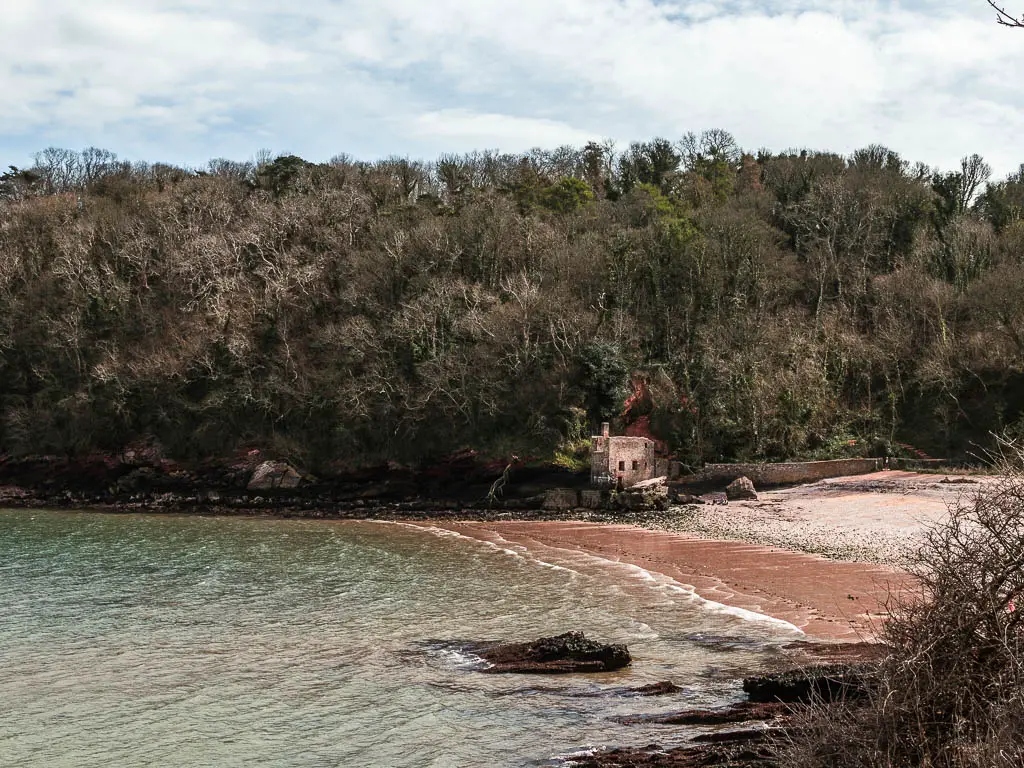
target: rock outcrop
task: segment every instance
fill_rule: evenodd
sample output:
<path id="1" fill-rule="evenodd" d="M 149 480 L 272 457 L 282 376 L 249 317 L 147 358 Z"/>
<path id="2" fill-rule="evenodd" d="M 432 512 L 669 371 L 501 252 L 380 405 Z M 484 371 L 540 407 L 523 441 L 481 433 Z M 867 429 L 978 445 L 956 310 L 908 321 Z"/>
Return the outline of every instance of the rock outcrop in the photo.
<path id="1" fill-rule="evenodd" d="M 481 671 L 490 673 L 518 673 L 555 674 L 612 671 L 626 666 L 632 662 L 627 647 L 620 644 L 603 644 L 587 639 L 582 632 L 570 632 L 558 636 L 542 638 L 528 643 L 501 644 L 477 648 L 473 651 L 491 665 Z"/>
<path id="2" fill-rule="evenodd" d="M 755 488 L 752 481 L 746 477 L 739 477 L 727 486 L 726 491 L 726 496 L 730 501 L 739 500 L 757 500 L 757 496 Z"/>
<path id="3" fill-rule="evenodd" d="M 656 745 L 601 751 L 573 759 L 573 764 L 581 768 L 753 768 L 769 768 L 779 765 L 779 748 L 807 724 L 801 720 L 801 707 L 811 701 L 825 703 L 846 701 L 866 695 L 873 683 L 873 671 L 882 652 L 881 647 L 864 644 L 843 644 L 821 653 L 821 647 L 795 643 L 790 647 L 814 659 L 821 654 L 823 658 L 848 659 L 850 663 L 819 663 L 779 673 L 746 678 L 742 684 L 749 700 L 716 710 L 686 710 L 668 713 L 615 718 L 619 723 L 699 726 L 740 725 L 692 737 L 689 744 L 667 747 Z"/>
<path id="4" fill-rule="evenodd" d="M 298 471 L 285 462 L 275 461 L 265 461 L 257 466 L 248 482 L 247 489 L 252 490 L 290 489 L 296 488 L 302 483 L 302 478 Z"/>
<path id="5" fill-rule="evenodd" d="M 761 702 L 806 703 L 814 701 L 830 702 L 861 697 L 866 694 L 870 666 L 839 664 L 807 668 L 755 677 L 746 678 L 742 684 L 750 702 Z"/>

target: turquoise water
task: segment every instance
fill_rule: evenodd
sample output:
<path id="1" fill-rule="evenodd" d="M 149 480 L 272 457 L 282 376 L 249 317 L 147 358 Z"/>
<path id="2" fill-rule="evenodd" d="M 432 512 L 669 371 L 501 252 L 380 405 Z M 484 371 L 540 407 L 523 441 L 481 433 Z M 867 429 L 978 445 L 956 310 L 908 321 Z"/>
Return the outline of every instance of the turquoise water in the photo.
<path id="1" fill-rule="evenodd" d="M 557 765 L 574 752 L 609 745 L 670 743 L 687 735 L 681 728 L 617 725 L 610 716 L 720 704 L 740 697 L 731 678 L 759 664 L 791 635 L 784 627 L 710 610 L 647 574 L 576 553 L 528 552 L 400 524 L 0 511 L 0 766 L 360 766 L 494 766 Z M 582 628 L 589 636 L 628 644 L 635 660 L 632 668 L 607 675 L 559 677 L 485 675 L 460 648 L 461 641 L 489 639 L 521 640 Z M 687 690 L 669 700 L 626 698 L 620 688 L 671 678 Z"/>

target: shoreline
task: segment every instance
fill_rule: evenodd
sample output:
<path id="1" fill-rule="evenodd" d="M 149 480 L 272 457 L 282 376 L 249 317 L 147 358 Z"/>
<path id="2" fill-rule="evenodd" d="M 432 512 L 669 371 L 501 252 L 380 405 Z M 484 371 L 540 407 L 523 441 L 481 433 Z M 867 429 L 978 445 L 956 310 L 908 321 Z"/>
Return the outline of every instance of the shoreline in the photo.
<path id="1" fill-rule="evenodd" d="M 810 676 L 823 674 L 820 666 L 832 654 L 840 654 L 841 664 L 848 658 L 857 663 L 880 648 L 846 647 L 848 643 L 824 642 L 821 633 L 803 637 L 756 622 L 737 624 L 731 622 L 721 623 L 710 614 L 703 618 L 698 611 L 694 622 L 693 609 L 699 607 L 684 595 L 666 597 L 659 589 L 662 585 L 648 584 L 646 576 L 657 566 L 655 574 L 668 571 L 667 562 L 683 568 L 671 543 L 686 542 L 704 546 L 706 552 L 714 552 L 733 561 L 741 559 L 749 562 L 748 554 L 758 547 L 740 547 L 742 559 L 729 555 L 739 545 L 729 542 L 717 542 L 643 529 L 636 526 L 579 522 L 507 521 L 494 523 L 432 519 L 429 523 L 398 523 L 403 527 L 432 528 L 431 534 L 440 535 L 445 531 L 521 552 L 531 559 L 543 558 L 556 567 L 576 566 L 583 578 L 566 578 L 569 574 L 559 574 L 559 589 L 580 592 L 602 589 L 609 575 L 613 593 L 603 593 L 602 600 L 613 599 L 616 605 L 628 607 L 627 616 L 641 616 L 651 610 L 661 610 L 659 622 L 647 620 L 673 643 L 690 636 L 672 637 L 673 628 L 677 626 L 676 610 L 691 616 L 688 632 L 709 633 L 705 642 L 718 643 L 721 639 L 711 627 L 724 627 L 724 638 L 736 637 L 741 647 L 753 641 L 758 648 L 771 648 L 770 652 L 742 670 L 731 669 L 729 677 L 712 675 L 708 681 L 708 690 L 713 690 L 716 700 L 710 710 L 694 710 L 693 706 L 700 706 L 684 688 L 673 687 L 670 682 L 677 673 L 675 666 L 661 667 L 667 670 L 652 679 L 649 664 L 664 664 L 664 657 L 641 652 L 636 656 L 639 682 L 657 681 L 669 691 L 664 697 L 648 704 L 626 705 L 615 702 L 618 695 L 606 687 L 611 683 L 622 684 L 622 680 L 598 679 L 600 690 L 593 693 L 600 698 L 610 696 L 608 705 L 597 703 L 587 708 L 589 727 L 606 720 L 650 730 L 664 729 L 665 738 L 671 738 L 673 762 L 655 764 L 672 765 L 695 765 L 687 755 L 700 752 L 703 765 L 727 765 L 725 761 L 707 762 L 719 752 L 718 743 L 712 749 L 696 743 L 691 746 L 688 739 L 696 739 L 691 728 L 697 726 L 713 726 L 713 734 L 724 739 L 743 739 L 750 729 L 749 720 L 764 721 L 767 728 L 778 730 L 785 726 L 785 707 L 722 703 L 737 699 L 741 684 L 745 693 L 747 675 L 775 679 L 775 674 L 784 675 L 794 668 L 807 669 Z M 339 532 L 342 539 L 347 537 L 342 530 L 359 531 L 351 522 L 343 521 L 344 527 L 303 523 L 299 526 L 270 522 L 270 515 L 260 518 L 251 518 L 256 525 L 209 520 L 203 529 L 216 533 L 224 528 L 259 530 L 263 541 L 274 541 L 278 535 L 300 538 L 303 542 L 332 538 L 331 529 Z M 501 611 L 510 625 L 521 624 L 518 615 L 520 601 L 514 592 L 516 583 L 533 583 L 539 569 L 530 564 L 527 571 L 515 570 L 511 573 L 523 574 L 523 582 L 514 577 L 498 584 L 494 597 L 509 602 Z M 642 740 L 620 730 L 606 741 L 585 741 L 602 745 L 589 756 L 595 766 L 606 768 L 615 764 L 616 744 L 649 744 L 646 735 Z M 751 595 L 733 589 L 732 597 L 721 594 L 710 595 L 712 585 L 725 590 L 725 581 L 692 579 L 673 582 L 678 585 L 693 584 L 696 592 L 706 599 L 719 599 L 724 604 L 739 604 Z M 62 519 L 61 526 L 64 531 L 73 531 L 80 527 L 90 527 L 89 518 L 61 509 L 56 515 Z M 588 610 L 573 612 L 573 623 L 561 628 L 576 627 L 591 629 L 588 625 L 601 623 Z M 450 551 L 452 558 L 477 558 L 472 542 L 454 542 Z M 110 521 L 116 531 L 132 531 L 139 525 L 150 527 L 144 519 L 157 520 L 147 515 L 124 520 L 125 525 Z M 628 747 L 631 754 L 661 759 L 661 747 Z M 636 563 L 634 572 L 607 570 L 608 564 L 616 562 L 625 565 Z M 32 510 L 4 512 L 4 517 L 15 521 L 21 516 L 32 517 Z M 488 569 L 497 568 L 504 573 L 503 566 L 494 563 L 502 557 L 485 555 L 485 565 Z M 543 624 L 554 624 L 547 610 L 536 613 L 534 621 Z M 590 690 L 578 678 L 570 677 L 570 686 L 590 695 Z M 444 673 L 444 684 L 452 684 L 461 693 L 467 687 L 450 679 L 451 669 Z M 420 539 L 414 546 L 415 551 L 430 550 L 433 542 Z M 346 559 L 333 554 L 329 562 L 344 568 Z M 621 618 L 602 625 L 605 629 L 623 626 Z M 563 743 L 575 749 L 581 742 L 574 738 L 565 738 Z M 641 544 L 647 545 L 646 560 L 636 557 Z M 160 569 L 150 569 L 151 579 L 159 580 L 164 572 Z M 378 536 L 399 538 L 397 531 L 381 531 Z M 415 590 L 422 589 L 419 579 L 408 582 L 408 587 Z M 511 633 L 505 638 L 526 639 L 536 636 Z M 770 607 L 762 602 L 749 607 L 769 611 Z M 387 524 L 359 521 L 358 526 L 374 524 L 383 527 Z M 410 531 L 413 540 L 428 534 Z M 146 605 L 146 614 L 163 609 Z M 623 587 L 618 583 L 624 575 L 630 583 Z M 361 576 L 358 569 L 352 572 L 357 584 Z M 211 547 L 212 554 L 219 559 L 220 550 Z M 534 680 L 527 677 L 523 685 L 528 687 Z M 660 733 L 653 733 L 654 737 L 664 744 Z M 544 706 L 562 706 L 559 700 Z M 326 608 L 335 616 L 333 603 Z M 454 578 L 459 579 L 457 570 L 450 573 Z M 564 706 L 575 707 L 570 699 Z M 298 527 L 305 533 L 296 537 Z M 593 575 L 598 576 L 594 583 L 588 578 Z M 423 637 L 423 631 L 416 631 L 417 637 Z M 577 695 L 567 689 L 566 696 Z M 598 558 L 601 562 L 592 562 L 589 558 Z M 570 596 L 568 605 L 576 603 Z M 675 576 L 682 580 L 682 574 L 677 572 Z"/>
<path id="2" fill-rule="evenodd" d="M 758 500 L 716 504 L 685 503 L 662 510 L 558 510 L 541 508 L 534 498 L 516 500 L 492 507 L 464 500 L 421 497 L 387 501 L 375 493 L 343 500 L 315 489 L 297 492 L 285 490 L 229 494 L 222 491 L 150 493 L 123 499 L 82 498 L 85 494 L 34 490 L 25 486 L 0 486 L 0 507 L 85 511 L 110 514 L 149 514 L 319 520 L 377 520 L 444 529 L 482 541 L 502 541 L 513 546 L 546 549 L 570 556 L 589 555 L 609 563 L 633 567 L 669 581 L 672 588 L 739 611 L 749 611 L 793 624 L 812 637 L 832 643 L 871 640 L 884 619 L 889 590 L 903 590 L 915 583 L 905 568 L 914 544 L 929 525 L 939 521 L 960 495 L 987 481 L 969 479 L 956 481 L 901 471 L 886 471 L 758 492 Z M 379 486 L 362 486 L 365 491 L 380 491 Z"/>
<path id="3" fill-rule="evenodd" d="M 778 653 L 761 670 L 768 680 L 825 680 L 868 672 L 884 658 L 888 649 L 880 640 L 889 594 L 916 588 L 908 568 L 916 543 L 962 497 L 983 489 L 989 477 L 951 478 L 892 470 L 780 488 L 758 489 L 756 499 L 728 502 L 720 491 L 686 498 L 683 504 L 609 510 L 544 508 L 545 493 L 566 476 L 536 476 L 531 484 L 520 483 L 516 495 L 492 505 L 483 500 L 478 476 L 451 472 L 443 484 L 395 484 L 389 476 L 317 482 L 290 488 L 252 489 L 219 473 L 211 480 L 188 472 L 172 490 L 146 477 L 137 483 L 96 481 L 77 486 L 7 475 L 0 485 L 0 507 L 125 515 L 231 517 L 258 520 L 362 521 L 410 526 L 435 534 L 464 537 L 547 566 L 603 578 L 608 567 L 622 568 L 619 600 L 644 601 L 654 594 L 697 607 L 734 614 L 750 623 L 744 635 L 769 641 Z M 720 709 L 662 713 L 665 727 L 707 722 L 722 728 L 667 750 L 653 744 L 636 748 L 605 747 L 573 763 L 593 768 L 633 765 L 724 766 L 741 764 L 756 768 L 773 763 L 772 740 L 800 730 L 801 723 L 781 700 L 766 707 L 752 700 Z M 751 760 L 737 764 L 736 755 L 751 755 Z M 588 629 L 586 617 L 571 629 Z"/>
<path id="4" fill-rule="evenodd" d="M 495 545 L 524 547 L 528 551 L 559 552 L 570 559 L 582 555 L 639 569 L 648 579 L 658 575 L 685 594 L 728 608 L 791 625 L 811 640 L 842 643 L 872 642 L 887 613 L 884 606 L 891 593 L 910 588 L 914 582 L 907 572 L 883 565 L 829 560 L 817 555 L 733 541 L 709 539 L 663 530 L 654 530 L 637 526 L 583 521 L 497 521 L 491 522 L 437 520 L 410 524 L 449 531 Z"/>
<path id="5" fill-rule="evenodd" d="M 10 505 L 4 500 L 0 505 L 15 509 L 95 514 L 223 517 L 277 520 L 286 519 L 403 524 L 426 530 L 442 530 L 494 546 L 519 547 L 539 558 L 553 551 L 561 558 L 585 557 L 637 569 L 643 578 L 665 580 L 673 590 L 741 614 L 749 612 L 752 618 L 792 625 L 807 641 L 829 643 L 871 643 L 885 615 L 885 602 L 891 589 L 908 589 L 913 579 L 904 570 L 876 562 L 831 559 L 797 548 L 756 543 L 734 538 L 714 538 L 673 530 L 661 516 L 641 512 L 634 515 L 578 514 L 545 510 L 495 511 L 482 515 L 480 509 L 409 511 L 374 505 L 340 514 L 321 510 L 209 508 L 178 505 L 157 508 L 120 505 L 58 506 L 50 505 Z"/>

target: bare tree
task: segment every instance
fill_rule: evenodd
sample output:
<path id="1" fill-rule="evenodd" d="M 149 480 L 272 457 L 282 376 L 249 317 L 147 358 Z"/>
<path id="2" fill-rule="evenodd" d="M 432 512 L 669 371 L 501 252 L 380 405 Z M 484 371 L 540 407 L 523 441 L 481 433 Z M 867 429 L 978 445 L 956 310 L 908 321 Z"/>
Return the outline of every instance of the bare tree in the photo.
<path id="1" fill-rule="evenodd" d="M 1024 28 L 1024 17 L 1018 19 L 1011 15 L 1003 8 L 997 5 L 991 0 L 987 0 L 988 4 L 997 11 L 997 23 L 1010 27 Z"/>
<path id="2" fill-rule="evenodd" d="M 958 202 L 962 210 L 966 210 L 968 206 L 972 203 L 983 184 L 987 183 L 991 176 L 992 168 L 976 153 L 961 159 L 961 182 Z"/>

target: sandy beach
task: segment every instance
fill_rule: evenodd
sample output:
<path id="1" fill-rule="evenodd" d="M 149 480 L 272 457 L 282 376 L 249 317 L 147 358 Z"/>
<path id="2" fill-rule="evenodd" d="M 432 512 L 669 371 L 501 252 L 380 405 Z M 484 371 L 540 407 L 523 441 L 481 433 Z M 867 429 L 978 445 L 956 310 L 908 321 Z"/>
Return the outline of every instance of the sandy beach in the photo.
<path id="1" fill-rule="evenodd" d="M 513 545 L 569 559 L 588 555 L 645 569 L 693 590 L 700 597 L 735 608 L 752 611 L 792 623 L 814 639 L 833 641 L 870 640 L 881 625 L 891 593 L 915 587 L 905 568 L 906 557 L 930 525 L 938 522 L 961 494 L 973 492 L 983 480 L 960 483 L 943 482 L 943 476 L 890 471 L 759 493 L 758 501 L 676 507 L 641 525 L 613 525 L 590 522 L 548 522 L 518 521 L 434 523 L 458 533 L 505 546 Z"/>
<path id="2" fill-rule="evenodd" d="M 757 501 L 733 502 L 726 506 L 708 505 L 678 509 L 663 522 L 668 529 L 716 539 L 735 539 L 751 543 L 779 546 L 836 560 L 906 566 L 907 557 L 928 528 L 945 517 L 949 507 L 962 496 L 972 494 L 993 479 L 985 477 L 960 477 L 897 471 L 883 471 L 864 475 L 829 479 L 811 484 L 759 492 Z"/>

